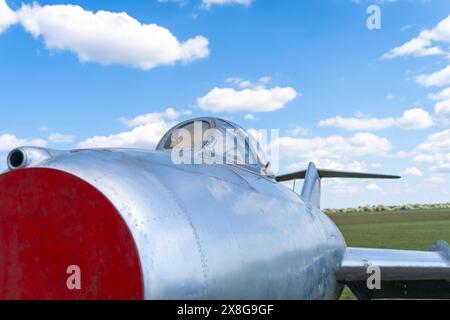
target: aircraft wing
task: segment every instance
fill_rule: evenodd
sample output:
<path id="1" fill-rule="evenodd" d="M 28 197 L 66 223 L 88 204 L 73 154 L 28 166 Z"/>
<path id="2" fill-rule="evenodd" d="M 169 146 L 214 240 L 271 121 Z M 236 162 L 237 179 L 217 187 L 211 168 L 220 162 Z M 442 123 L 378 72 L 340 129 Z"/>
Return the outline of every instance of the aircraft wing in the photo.
<path id="1" fill-rule="evenodd" d="M 348 248 L 339 271 L 336 275 L 338 280 L 346 284 L 359 299 L 405 298 L 412 299 L 418 298 L 439 299 L 450 299 L 450 246 L 444 241 L 439 241 L 427 251 L 418 251 L 396 250 L 376 249 Z M 381 289 L 369 289 L 367 281 L 374 273 L 374 269 L 367 270 L 369 266 L 378 267 L 380 272 Z M 372 284 L 373 277 L 369 280 Z"/>

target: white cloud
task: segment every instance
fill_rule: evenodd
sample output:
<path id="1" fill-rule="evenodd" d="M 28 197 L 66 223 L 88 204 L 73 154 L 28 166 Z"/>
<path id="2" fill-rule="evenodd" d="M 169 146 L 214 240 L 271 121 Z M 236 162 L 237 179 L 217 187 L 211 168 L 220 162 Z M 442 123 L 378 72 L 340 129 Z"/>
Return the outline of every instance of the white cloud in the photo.
<path id="1" fill-rule="evenodd" d="M 173 121 L 184 115 L 190 115 L 190 111 L 177 111 L 174 109 L 170 108 L 160 113 L 154 113 L 138 116 L 132 119 L 122 118 L 121 121 L 127 125 L 134 128 L 132 130 L 105 136 L 95 136 L 87 139 L 79 144 L 79 148 L 140 148 L 153 149 L 164 134 L 177 123 Z"/>
<path id="2" fill-rule="evenodd" d="M 351 131 L 358 131 L 362 130 L 369 131 L 374 131 L 383 130 L 390 127 L 394 126 L 396 122 L 394 118 L 346 118 L 339 116 L 334 117 L 319 121 L 318 126 L 321 127 L 335 127 Z"/>
<path id="3" fill-rule="evenodd" d="M 400 28 L 400 31 L 405 31 L 410 29 L 415 26 L 413 25 L 409 24 L 411 25 L 405 25 Z"/>
<path id="4" fill-rule="evenodd" d="M 437 86 L 443 86 L 450 85 L 450 65 L 443 69 L 428 75 L 419 75 L 416 79 L 417 82 L 422 85 L 426 87 Z"/>
<path id="5" fill-rule="evenodd" d="M 112 134 L 107 136 L 96 136 L 87 139 L 79 144 L 79 148 L 144 148 L 153 149 L 156 145 L 162 136 L 162 135 L 172 126 L 165 122 L 159 122 L 155 123 L 151 123 L 134 128 L 133 130 L 116 134 Z"/>
<path id="6" fill-rule="evenodd" d="M 450 42 L 450 15 L 443 20 L 434 28 L 425 30 L 420 33 L 418 37 L 413 39 L 402 46 L 394 49 L 383 56 L 383 58 L 393 58 L 399 56 L 409 55 L 418 56 L 442 54 L 449 54 L 448 49 Z M 433 121 L 428 113 L 420 109 L 415 109 L 414 112 L 405 113 L 403 118 L 399 120 L 399 125 L 403 127 L 415 129 L 427 128 L 433 126 Z M 416 77 L 416 82 L 423 86 L 428 87 L 436 86 L 439 87 L 450 85 L 450 64 L 442 69 L 429 74 L 422 74 Z M 446 88 L 436 94 L 427 95 L 430 99 L 436 101 L 435 112 L 441 122 L 447 125 L 450 114 L 450 88 Z M 442 49 L 444 46 L 445 50 Z"/>
<path id="7" fill-rule="evenodd" d="M 413 153 L 413 161 L 421 163 L 427 162 L 431 163 L 435 161 L 436 161 L 436 157 L 431 155 L 423 154 L 421 154 Z"/>
<path id="8" fill-rule="evenodd" d="M 448 153 L 444 153 L 446 152 L 445 147 L 441 152 L 437 151 L 435 152 L 424 150 L 415 150 L 413 153 L 413 159 L 415 162 L 424 163 L 436 163 L 434 164 L 443 163 L 449 163 L 450 161 L 450 152 Z"/>
<path id="9" fill-rule="evenodd" d="M 172 120 L 176 120 L 182 116 L 192 116 L 192 110 L 186 110 L 178 111 L 173 108 L 169 108 L 162 112 L 155 112 L 137 116 L 135 118 L 129 119 L 124 117 L 119 120 L 123 123 L 130 127 L 136 127 L 142 125 L 150 124 L 152 123 L 164 121 L 164 119 Z"/>
<path id="10" fill-rule="evenodd" d="M 318 159 L 305 159 L 299 162 L 295 162 L 287 166 L 287 171 L 296 171 L 301 170 L 307 168 L 309 162 L 313 161 L 318 168 L 321 168 L 335 170 L 357 172 L 366 172 L 373 169 L 379 169 L 381 166 L 381 164 L 375 163 L 368 163 L 363 161 L 351 160 L 347 160 L 343 161 L 334 159 L 324 158 Z"/>
<path id="11" fill-rule="evenodd" d="M 382 191 L 381 187 L 374 183 L 371 183 L 367 185 L 366 188 L 368 191 L 377 192 Z"/>
<path id="12" fill-rule="evenodd" d="M 257 81 L 262 84 L 266 84 L 270 82 L 272 79 L 272 78 L 268 76 L 263 76 L 265 77 L 262 77 Z"/>
<path id="13" fill-rule="evenodd" d="M 364 1 L 366 2 L 370 2 L 374 3 L 372 2 L 379 3 L 395 3 L 400 0 L 366 0 Z M 364 0 L 350 0 L 354 3 L 362 3 Z"/>
<path id="14" fill-rule="evenodd" d="M 240 88 L 263 88 L 271 81 L 271 77 L 265 76 L 260 78 L 259 78 L 257 82 L 255 83 L 249 80 L 243 79 L 239 77 L 231 77 L 226 79 L 225 82 L 233 84 L 235 87 Z"/>
<path id="15" fill-rule="evenodd" d="M 430 47 L 432 42 L 429 40 L 419 38 L 415 38 L 401 46 L 393 49 L 387 53 L 382 56 L 383 59 L 391 59 L 396 57 L 409 55 L 420 56 L 440 55 L 444 53 L 442 49 L 438 47 Z"/>
<path id="16" fill-rule="evenodd" d="M 306 136 L 308 133 L 308 129 L 301 127 L 297 126 L 287 130 L 286 132 L 289 136 L 293 137 Z"/>
<path id="17" fill-rule="evenodd" d="M 47 126 L 43 125 L 39 127 L 38 130 L 42 132 L 46 132 L 50 130 L 49 129 Z"/>
<path id="18" fill-rule="evenodd" d="M 424 179 L 424 182 L 433 185 L 439 185 L 445 183 L 446 183 L 446 179 L 442 176 L 438 174 L 434 174 Z"/>
<path id="19" fill-rule="evenodd" d="M 274 142 L 278 144 L 282 156 L 292 158 L 302 158 L 310 160 L 325 159 L 333 159 L 337 160 L 348 159 L 355 157 L 374 155 L 382 155 L 390 151 L 392 147 L 390 141 L 385 138 L 382 138 L 370 133 L 357 133 L 351 137 L 335 136 L 309 138 L 311 139 L 301 138 L 281 137 Z"/>
<path id="20" fill-rule="evenodd" d="M 9 8 L 9 7 L 6 2 L 6 0 L 0 0 L 0 33 L 4 32 L 8 27 L 16 23 L 17 23 L 17 16 L 15 12 Z"/>
<path id="21" fill-rule="evenodd" d="M 246 6 L 250 6 L 252 2 L 252 0 L 202 0 L 202 8 L 208 9 L 215 5 L 220 6 L 235 4 Z"/>
<path id="22" fill-rule="evenodd" d="M 450 118 L 450 87 L 448 87 L 437 93 L 433 94 L 429 94 L 428 97 L 431 100 L 436 101 L 435 108 L 435 112 L 438 117 L 445 123 L 447 123 Z"/>
<path id="23" fill-rule="evenodd" d="M 386 59 L 390 59 L 402 56 L 406 56 L 410 55 L 415 56 L 420 56 L 441 55 L 446 53 L 439 45 L 435 45 L 436 42 L 446 44 L 450 43 L 450 16 L 441 21 L 435 28 L 422 31 L 419 36 L 407 42 L 401 46 L 395 48 L 384 54 L 382 58 Z"/>
<path id="24" fill-rule="evenodd" d="M 251 81 L 247 80 L 237 77 L 230 77 L 225 80 L 226 83 L 230 83 L 238 87 L 242 88 L 246 88 L 253 87 L 254 85 Z"/>
<path id="25" fill-rule="evenodd" d="M 450 130 L 447 130 L 435 133 L 429 135 L 425 141 L 412 151 L 412 159 L 416 162 L 428 163 L 428 166 L 432 172 L 445 173 L 450 173 L 450 167 L 448 166 L 450 163 Z"/>
<path id="26" fill-rule="evenodd" d="M 59 143 L 70 143 L 75 141 L 76 137 L 75 135 L 68 135 L 57 133 L 51 133 L 48 138 L 48 139 L 50 142 Z"/>
<path id="27" fill-rule="evenodd" d="M 431 167 L 431 171 L 435 173 L 444 174 L 450 174 L 450 163 L 446 162 L 448 163 L 440 163 L 436 165 Z"/>
<path id="28" fill-rule="evenodd" d="M 284 108 L 286 104 L 294 100 L 299 95 L 292 87 L 276 87 L 268 89 L 266 88 L 250 88 L 241 90 L 237 90 L 233 88 L 220 88 L 216 87 L 203 97 L 197 99 L 197 104 L 203 111 L 216 113 L 231 112 L 269 112 L 278 110 Z"/>
<path id="29" fill-rule="evenodd" d="M 406 110 L 401 117 L 396 119 L 392 118 L 380 118 L 360 117 L 346 118 L 338 116 L 319 121 L 318 126 L 321 127 L 335 127 L 351 131 L 380 131 L 392 127 L 396 125 L 405 129 L 412 129 L 416 130 L 428 128 L 434 125 L 431 115 L 426 111 L 419 108 Z"/>
<path id="30" fill-rule="evenodd" d="M 230 77 L 225 80 L 225 83 L 231 84 L 233 87 L 222 88 L 216 87 L 204 96 L 197 99 L 198 106 L 204 111 L 217 113 L 230 112 L 269 112 L 278 110 L 284 108 L 286 104 L 295 99 L 300 94 L 290 87 L 281 87 L 267 88 L 266 85 L 272 80 L 268 75 L 260 78 L 255 82 L 238 77 Z M 249 120 L 248 113 L 245 120 Z"/>
<path id="31" fill-rule="evenodd" d="M 435 107 L 435 111 L 437 115 L 446 116 L 444 117 L 450 116 L 450 99 L 446 100 L 436 103 Z"/>
<path id="32" fill-rule="evenodd" d="M 334 193 L 338 195 L 349 195 L 360 194 L 362 190 L 358 187 L 352 184 L 347 180 L 341 179 L 327 179 L 322 181 L 322 185 L 324 192 L 330 192 Z"/>
<path id="33" fill-rule="evenodd" d="M 450 130 L 445 130 L 443 131 L 431 134 L 427 137 L 426 141 L 419 145 L 417 149 L 418 151 L 432 153 L 430 154 L 436 153 L 440 153 L 446 151 L 450 151 Z"/>
<path id="34" fill-rule="evenodd" d="M 405 129 L 416 130 L 424 129 L 432 127 L 434 123 L 432 118 L 428 112 L 424 110 L 419 108 L 407 110 L 403 113 L 403 116 L 397 120 L 397 124 L 401 127 Z"/>
<path id="35" fill-rule="evenodd" d="M 88 11 L 77 5 L 49 5 L 41 6 L 36 3 L 32 5 L 24 5 L 17 11 L 17 15 L 24 28 L 36 38 L 43 37 L 47 49 L 70 51 L 76 54 L 81 61 L 95 62 L 106 65 L 117 64 L 129 66 L 145 70 L 149 70 L 161 65 L 171 65 L 177 62 L 188 62 L 198 59 L 205 58 L 209 55 L 208 40 L 200 35 L 181 43 L 168 29 L 152 24 L 143 24 L 131 17 L 125 12 L 117 13 L 105 11 L 99 11 L 95 13 Z"/>
<path id="36" fill-rule="evenodd" d="M 435 94 L 429 94 L 428 97 L 431 100 L 437 101 L 441 101 L 450 99 L 450 87 L 449 87 Z"/>
<path id="37" fill-rule="evenodd" d="M 419 169 L 415 167 L 409 167 L 402 171 L 401 174 L 403 176 L 413 176 L 418 177 L 423 175 L 422 171 Z"/>
<path id="38" fill-rule="evenodd" d="M 418 153 L 413 153 L 413 159 L 415 162 L 424 163 L 431 163 L 437 161 L 438 157 L 440 158 L 442 155 L 439 154 L 435 155 L 430 155 Z"/>
<path id="39" fill-rule="evenodd" d="M 0 151 L 9 151 L 17 147 L 22 146 L 34 146 L 43 147 L 47 145 L 47 141 L 46 141 L 42 139 L 27 139 L 19 138 L 16 136 L 12 134 L 1 134 L 0 137 Z"/>
<path id="40" fill-rule="evenodd" d="M 407 152 L 403 151 L 398 151 L 397 153 L 392 156 L 399 159 L 403 159 L 409 157 L 409 154 Z"/>
<path id="41" fill-rule="evenodd" d="M 255 116 L 249 113 L 248 115 L 247 113 L 244 117 L 244 119 L 250 121 L 254 121 L 258 120 Z"/>
<path id="42" fill-rule="evenodd" d="M 282 172 L 290 172 L 305 169 L 310 161 L 314 162 L 318 168 L 322 168 L 361 172 L 367 172 L 371 168 L 379 169 L 382 166 L 378 163 L 366 163 L 355 158 L 370 156 L 385 156 L 392 148 L 390 141 L 370 133 L 357 133 L 350 137 L 336 136 L 305 138 L 298 138 L 283 136 L 270 141 L 268 148 L 263 145 L 267 152 L 273 156 L 279 154 L 279 158 L 283 167 Z"/>

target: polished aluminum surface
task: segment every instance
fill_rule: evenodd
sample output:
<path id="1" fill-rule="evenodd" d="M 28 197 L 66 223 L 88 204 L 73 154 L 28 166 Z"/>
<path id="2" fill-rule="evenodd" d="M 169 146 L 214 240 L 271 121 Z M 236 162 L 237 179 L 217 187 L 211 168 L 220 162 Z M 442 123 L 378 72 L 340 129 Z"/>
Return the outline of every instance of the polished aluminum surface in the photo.
<path id="1" fill-rule="evenodd" d="M 308 169 L 305 174 L 305 180 L 303 188 L 301 195 L 303 200 L 311 204 L 320 209 L 321 191 L 321 180 L 319 175 L 316 169 L 314 164 L 310 163 Z"/>
<path id="2" fill-rule="evenodd" d="M 8 154 L 7 159 L 7 166 L 9 170 L 13 170 L 21 168 L 34 167 L 32 166 L 38 165 L 48 160 L 59 156 L 64 154 L 64 151 L 53 150 L 39 147 L 20 147 L 13 150 Z M 14 157 L 20 157 L 20 161 L 13 161 Z"/>
<path id="3" fill-rule="evenodd" d="M 129 227 L 136 242 L 142 265 L 146 299 L 336 299 L 343 288 L 336 281 L 334 273 L 338 270 L 345 251 L 345 243 L 336 226 L 318 209 L 305 204 L 298 195 L 282 185 L 236 166 L 224 165 L 173 165 L 169 153 L 131 150 L 76 150 L 34 165 L 68 172 L 90 183 L 107 196 L 118 210 Z"/>
<path id="4" fill-rule="evenodd" d="M 370 265 L 380 267 L 382 281 L 397 280 L 450 280 L 450 260 L 443 252 L 435 251 L 426 252 L 418 251 L 376 249 L 348 248 L 341 268 L 337 274 L 338 279 L 348 281 L 364 280 L 368 278 L 367 267 Z"/>

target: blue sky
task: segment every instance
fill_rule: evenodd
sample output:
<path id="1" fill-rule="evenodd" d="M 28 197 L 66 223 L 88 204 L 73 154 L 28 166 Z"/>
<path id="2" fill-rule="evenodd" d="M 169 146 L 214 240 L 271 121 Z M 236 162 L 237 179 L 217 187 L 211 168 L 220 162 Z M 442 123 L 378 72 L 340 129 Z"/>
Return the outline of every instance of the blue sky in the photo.
<path id="1" fill-rule="evenodd" d="M 280 129 L 281 171 L 303 169 L 311 159 L 320 166 L 344 170 L 370 171 L 403 174 L 402 181 L 326 181 L 323 185 L 325 206 L 338 207 L 381 203 L 385 204 L 450 202 L 450 88 L 449 48 L 450 37 L 450 2 L 446 0 L 393 0 L 387 1 L 323 0 L 313 1 L 269 0 L 97 1 L 24 1 L 0 0 L 0 160 L 2 169 L 6 153 L 16 145 L 32 144 L 61 149 L 103 146 L 153 147 L 162 133 L 174 123 L 191 117 L 211 115 L 230 119 L 249 129 Z M 381 30 L 368 30 L 366 9 L 372 4 L 378 5 L 381 11 Z"/>

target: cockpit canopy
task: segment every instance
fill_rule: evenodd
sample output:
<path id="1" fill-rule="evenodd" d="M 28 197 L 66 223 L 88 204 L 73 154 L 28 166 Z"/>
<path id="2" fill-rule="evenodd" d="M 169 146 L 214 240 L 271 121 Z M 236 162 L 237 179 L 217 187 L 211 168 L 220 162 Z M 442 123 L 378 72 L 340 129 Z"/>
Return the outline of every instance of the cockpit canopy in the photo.
<path id="1" fill-rule="evenodd" d="M 241 127 L 229 121 L 216 118 L 198 118 L 183 122 L 168 131 L 159 142 L 156 149 L 160 151 L 165 151 L 172 152 L 172 156 L 181 157 L 184 159 L 183 163 L 189 162 L 198 164 L 199 159 L 202 163 L 211 164 L 225 164 L 238 165 L 259 173 L 268 174 L 268 168 L 269 164 L 264 152 L 256 139 L 250 135 Z"/>

